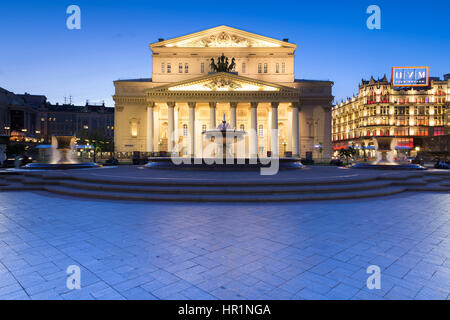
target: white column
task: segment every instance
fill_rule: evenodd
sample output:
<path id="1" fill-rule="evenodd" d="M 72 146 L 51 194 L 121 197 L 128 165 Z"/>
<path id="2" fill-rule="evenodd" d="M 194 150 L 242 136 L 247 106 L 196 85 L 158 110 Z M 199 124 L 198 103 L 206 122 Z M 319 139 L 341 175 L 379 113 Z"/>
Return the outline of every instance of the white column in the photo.
<path id="1" fill-rule="evenodd" d="M 150 102 L 147 106 L 147 148 L 147 152 L 153 152 L 154 150 L 153 145 L 154 147 L 154 118 L 153 114 L 154 110 L 154 102 Z"/>
<path id="2" fill-rule="evenodd" d="M 189 128 L 190 145 L 189 154 L 191 158 L 194 158 L 196 153 L 195 148 L 195 112 L 196 102 L 188 102 L 189 110 L 189 125 L 188 130 Z"/>
<path id="3" fill-rule="evenodd" d="M 208 129 L 215 129 L 216 127 L 216 107 L 217 103 L 215 102 L 209 102 L 210 110 L 209 108 L 210 116 L 210 128 Z"/>
<path id="4" fill-rule="evenodd" d="M 167 102 L 168 108 L 168 152 L 172 152 L 173 151 L 174 143 L 174 133 L 175 129 L 174 124 L 175 126 L 174 116 L 174 112 L 175 102 Z"/>
<path id="5" fill-rule="evenodd" d="M 230 108 L 231 114 L 230 125 L 232 129 L 237 129 L 237 115 L 236 117 L 237 102 L 230 102 Z"/>
<path id="6" fill-rule="evenodd" d="M 292 102 L 292 144 L 293 142 L 292 151 L 292 156 L 295 157 L 300 157 L 299 150 L 299 104 L 298 102 L 294 102 L 293 104 Z"/>
<path id="7" fill-rule="evenodd" d="M 249 135 L 249 145 L 250 143 L 249 154 L 250 158 L 256 158 L 258 153 L 257 152 L 257 110 L 258 102 L 251 102 L 251 125 Z"/>
<path id="8" fill-rule="evenodd" d="M 272 157 L 278 157 L 279 153 L 279 145 L 278 124 L 278 110 L 279 102 L 272 102 L 271 105 L 272 114 L 271 121 L 272 119 L 271 128 L 271 149 Z"/>

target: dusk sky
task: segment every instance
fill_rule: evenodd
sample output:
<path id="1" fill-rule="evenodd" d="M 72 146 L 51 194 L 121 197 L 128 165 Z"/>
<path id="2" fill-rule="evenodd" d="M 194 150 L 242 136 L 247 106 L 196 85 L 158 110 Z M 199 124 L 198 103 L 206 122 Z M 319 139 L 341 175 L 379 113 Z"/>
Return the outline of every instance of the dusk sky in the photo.
<path id="1" fill-rule="evenodd" d="M 64 103 L 64 97 L 72 96 L 74 104 L 84 104 L 87 99 L 92 102 L 106 101 L 107 106 L 113 106 L 113 80 L 131 78 L 151 78 L 151 53 L 148 46 L 159 38 L 168 39 L 221 25 L 226 25 L 278 39 L 286 38 L 297 44 L 295 72 L 296 79 L 334 80 L 333 94 L 338 101 L 357 92 L 358 84 L 362 78 L 381 77 L 386 73 L 390 79 L 391 66 L 430 66 L 430 76 L 441 77 L 450 71 L 449 1 L 371 1 L 198 1 L 142 1 L 138 0 L 118 1 L 59 1 L 2 1 L 0 8 L 1 49 L 0 54 L 0 87 L 17 93 L 45 94 L 52 103 Z M 66 9 L 71 3 L 81 7 L 81 30 L 67 30 L 66 25 Z M 381 7 L 381 30 L 369 30 L 366 26 L 366 8 L 373 3 Z"/>

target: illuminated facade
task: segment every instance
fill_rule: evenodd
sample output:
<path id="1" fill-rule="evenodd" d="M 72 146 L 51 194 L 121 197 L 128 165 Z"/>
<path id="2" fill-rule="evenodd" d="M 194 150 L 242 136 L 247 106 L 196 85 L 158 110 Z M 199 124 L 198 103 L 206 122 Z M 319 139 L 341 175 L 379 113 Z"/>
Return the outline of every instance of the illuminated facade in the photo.
<path id="1" fill-rule="evenodd" d="M 408 155 L 410 150 L 420 150 L 427 137 L 440 137 L 446 135 L 446 127 L 445 112 L 449 109 L 450 101 L 450 80 L 446 74 L 443 81 L 438 78 L 430 78 L 430 84 L 425 87 L 406 87 L 394 88 L 384 75 L 384 79 L 366 81 L 362 80 L 359 86 L 358 95 L 348 99 L 344 102 L 334 106 L 332 112 L 332 137 L 334 150 L 345 148 L 353 144 L 359 148 L 363 141 L 369 150 L 373 148 L 374 142 L 372 137 L 385 136 L 395 137 L 397 153 Z"/>
<path id="2" fill-rule="evenodd" d="M 178 152 L 183 156 L 201 156 L 206 143 L 201 135 L 203 131 L 216 127 L 222 120 L 224 113 L 231 127 L 248 132 L 245 151 L 247 156 L 274 154 L 299 156 L 330 157 L 332 152 L 331 137 L 331 105 L 333 98 L 331 92 L 333 83 L 329 81 L 298 80 L 294 78 L 294 56 L 297 46 L 286 39 L 282 41 L 224 26 L 214 28 L 172 39 L 159 41 L 150 45 L 153 62 L 152 79 L 115 80 L 115 149 L 119 152 L 173 152 L 175 145 L 181 146 Z M 217 72 L 212 66 L 222 54 L 228 58 L 229 72 Z M 170 139 L 172 131 L 175 135 Z"/>

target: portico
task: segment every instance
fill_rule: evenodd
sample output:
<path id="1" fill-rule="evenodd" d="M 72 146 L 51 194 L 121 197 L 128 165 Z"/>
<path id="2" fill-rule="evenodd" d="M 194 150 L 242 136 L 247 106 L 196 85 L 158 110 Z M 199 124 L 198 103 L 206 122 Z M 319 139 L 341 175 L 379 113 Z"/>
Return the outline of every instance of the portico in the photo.
<path id="1" fill-rule="evenodd" d="M 283 150 L 281 156 L 284 156 L 284 151 L 291 151 L 293 157 L 298 157 L 299 141 L 291 138 L 298 135 L 299 113 L 298 92 L 291 88 L 225 73 L 214 73 L 201 78 L 181 83 L 176 83 L 150 89 L 146 91 L 147 119 L 147 152 L 161 151 L 174 152 L 180 152 L 180 156 L 188 156 L 193 157 L 201 154 L 205 141 L 200 141 L 202 131 L 216 128 L 224 114 L 232 129 L 248 131 L 248 157 L 280 155 L 280 147 L 279 120 L 284 128 L 291 127 L 292 134 L 283 133 L 283 139 L 293 150 Z M 168 138 L 167 150 L 155 149 L 155 140 Z M 237 88 L 241 88 L 246 85 L 255 86 L 257 90 L 233 90 Z M 167 120 L 168 133 L 162 132 L 155 128 L 163 128 L 162 124 Z M 182 151 L 173 149 L 177 143 L 181 146 Z M 283 108 L 283 117 L 279 117 L 279 108 Z M 288 124 L 287 114 L 292 114 Z M 216 87 L 211 88 L 211 83 L 217 83 Z M 175 118 L 175 112 L 178 116 L 177 124 Z M 159 119 L 159 123 L 155 125 L 155 119 Z M 164 116 L 167 108 L 167 118 Z"/>

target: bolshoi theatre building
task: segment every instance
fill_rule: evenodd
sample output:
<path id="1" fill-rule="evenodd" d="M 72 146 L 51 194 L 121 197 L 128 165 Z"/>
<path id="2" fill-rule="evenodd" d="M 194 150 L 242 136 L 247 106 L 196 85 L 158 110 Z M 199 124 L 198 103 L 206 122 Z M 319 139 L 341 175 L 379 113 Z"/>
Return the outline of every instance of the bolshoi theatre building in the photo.
<path id="1" fill-rule="evenodd" d="M 331 134 L 332 81 L 295 80 L 294 63 L 297 46 L 286 39 L 279 40 L 225 26 L 221 26 L 167 40 L 162 39 L 150 45 L 153 65 L 151 78 L 115 81 L 115 152 L 139 152 L 154 155 L 175 152 L 181 156 L 200 157 L 207 143 L 202 133 L 219 125 L 225 117 L 231 128 L 248 132 L 245 138 L 246 156 L 264 157 L 271 155 L 301 157 L 328 158 L 332 155 Z"/>

